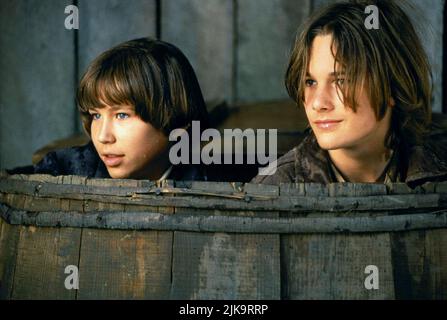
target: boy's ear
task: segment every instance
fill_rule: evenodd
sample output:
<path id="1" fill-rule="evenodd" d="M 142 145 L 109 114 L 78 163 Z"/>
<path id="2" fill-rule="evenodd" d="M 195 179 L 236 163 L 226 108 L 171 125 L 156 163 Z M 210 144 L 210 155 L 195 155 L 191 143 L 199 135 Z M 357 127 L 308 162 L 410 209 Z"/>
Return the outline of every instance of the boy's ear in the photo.
<path id="1" fill-rule="evenodd" d="M 395 101 L 393 97 L 390 97 L 389 99 L 389 103 L 387 104 L 391 107 L 394 107 L 395 105 Z"/>

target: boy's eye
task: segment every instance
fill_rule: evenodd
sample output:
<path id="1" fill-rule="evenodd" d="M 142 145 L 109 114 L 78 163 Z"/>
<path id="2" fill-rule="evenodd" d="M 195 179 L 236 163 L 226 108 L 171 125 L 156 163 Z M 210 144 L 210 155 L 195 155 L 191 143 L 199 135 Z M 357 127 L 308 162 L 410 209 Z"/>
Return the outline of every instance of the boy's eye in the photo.
<path id="1" fill-rule="evenodd" d="M 310 87 L 315 84 L 315 81 L 311 79 L 306 79 L 305 82 L 305 86 Z"/>
<path id="2" fill-rule="evenodd" d="M 100 118 L 100 114 L 98 113 L 90 113 L 91 116 L 93 120 L 98 120 Z"/>
<path id="3" fill-rule="evenodd" d="M 336 80 L 337 85 L 342 86 L 344 85 L 345 81 L 345 79 L 344 78 L 340 78 Z"/>
<path id="4" fill-rule="evenodd" d="M 118 119 L 125 119 L 129 117 L 130 116 L 126 113 L 117 113 L 116 116 Z"/>

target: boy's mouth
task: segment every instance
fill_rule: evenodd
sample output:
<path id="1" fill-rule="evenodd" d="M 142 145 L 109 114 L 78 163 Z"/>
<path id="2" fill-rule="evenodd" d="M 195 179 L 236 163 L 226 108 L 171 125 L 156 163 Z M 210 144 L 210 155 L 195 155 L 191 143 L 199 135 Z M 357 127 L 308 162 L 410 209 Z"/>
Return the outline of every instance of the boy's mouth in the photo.
<path id="1" fill-rule="evenodd" d="M 102 154 L 101 157 L 103 161 L 107 167 L 114 167 L 118 166 L 122 163 L 124 156 L 125 155 L 109 154 Z"/>
<path id="2" fill-rule="evenodd" d="M 315 121 L 315 124 L 319 129 L 328 130 L 336 128 L 338 125 L 338 124 L 342 122 L 342 120 L 318 120 L 320 121 Z"/>

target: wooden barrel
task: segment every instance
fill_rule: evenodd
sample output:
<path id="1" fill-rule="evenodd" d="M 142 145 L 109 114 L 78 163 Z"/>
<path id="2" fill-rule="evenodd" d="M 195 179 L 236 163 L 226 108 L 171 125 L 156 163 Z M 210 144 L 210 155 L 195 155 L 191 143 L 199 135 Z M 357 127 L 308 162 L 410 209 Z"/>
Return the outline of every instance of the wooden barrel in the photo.
<path id="1" fill-rule="evenodd" d="M 404 184 L 285 184 L 278 187 L 252 184 L 166 181 L 161 186 L 149 181 L 89 179 L 75 176 L 19 175 L 10 176 L 3 174 L 0 178 L 0 292 L 1 299 L 447 299 L 447 183 L 427 184 L 412 190 Z"/>

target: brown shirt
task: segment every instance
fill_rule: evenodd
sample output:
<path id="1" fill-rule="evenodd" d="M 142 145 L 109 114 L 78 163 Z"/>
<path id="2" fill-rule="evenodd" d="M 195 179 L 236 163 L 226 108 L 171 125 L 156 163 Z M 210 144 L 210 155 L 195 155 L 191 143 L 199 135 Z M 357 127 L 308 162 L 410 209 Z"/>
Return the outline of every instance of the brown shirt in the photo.
<path id="1" fill-rule="evenodd" d="M 397 169 L 397 159 L 396 152 L 392 151 L 392 154 L 382 172 L 375 182 L 376 183 L 381 183 L 400 182 Z M 330 168 L 333 175 L 336 182 L 349 182 L 338 169 L 333 163 L 329 158 L 329 160 L 331 165 Z"/>
<path id="2" fill-rule="evenodd" d="M 299 145 L 277 160 L 275 173 L 270 175 L 258 175 L 251 182 L 256 183 L 278 185 L 281 183 L 291 183 L 310 182 L 326 184 L 338 181 L 332 169 L 328 153 L 319 147 L 314 134 L 310 131 Z M 433 137 L 421 146 L 415 146 L 408 149 L 395 152 L 395 156 L 390 165 L 387 172 L 388 175 L 387 182 L 405 182 L 413 187 L 424 183 L 428 181 L 447 181 L 447 151 L 445 143 L 447 139 L 445 135 Z"/>

